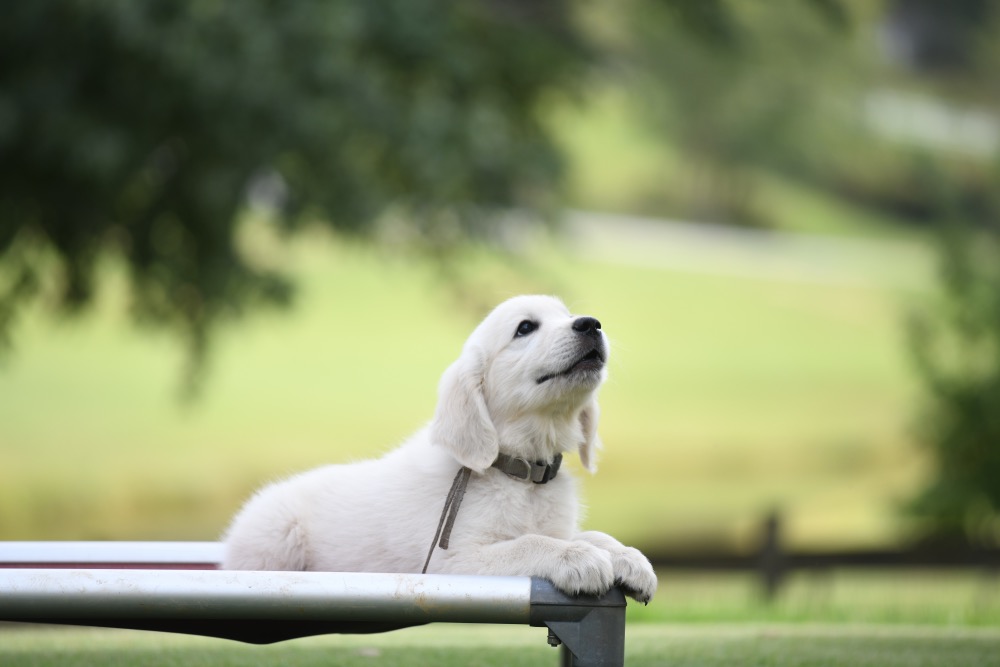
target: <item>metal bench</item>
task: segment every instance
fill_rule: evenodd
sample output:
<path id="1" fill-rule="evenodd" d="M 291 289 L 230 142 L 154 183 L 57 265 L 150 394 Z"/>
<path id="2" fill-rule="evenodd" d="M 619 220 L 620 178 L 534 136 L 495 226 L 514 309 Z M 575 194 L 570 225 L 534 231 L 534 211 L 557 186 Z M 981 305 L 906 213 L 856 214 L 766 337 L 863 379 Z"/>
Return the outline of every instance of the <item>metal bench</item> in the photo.
<path id="1" fill-rule="evenodd" d="M 209 636 L 262 644 L 321 634 L 383 632 L 435 622 L 521 624 L 548 628 L 550 645 L 560 646 L 562 666 L 620 666 L 624 664 L 625 598 L 617 588 L 602 597 L 566 596 L 542 578 L 362 573 L 218 571 L 223 545 L 212 542 L 0 542 L 0 621 L 65 624 L 149 630 Z"/>

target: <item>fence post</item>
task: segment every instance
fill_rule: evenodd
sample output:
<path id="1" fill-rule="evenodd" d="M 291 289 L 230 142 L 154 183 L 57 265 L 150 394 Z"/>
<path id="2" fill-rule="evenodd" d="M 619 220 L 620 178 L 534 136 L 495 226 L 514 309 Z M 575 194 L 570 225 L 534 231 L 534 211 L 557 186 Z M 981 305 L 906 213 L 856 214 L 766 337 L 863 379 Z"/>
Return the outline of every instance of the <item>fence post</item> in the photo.
<path id="1" fill-rule="evenodd" d="M 771 601 L 776 597 L 786 575 L 787 566 L 781 545 L 781 538 L 782 522 L 780 513 L 776 510 L 772 510 L 765 518 L 762 531 L 762 541 L 758 559 L 758 565 L 761 578 L 764 597 L 767 601 Z"/>

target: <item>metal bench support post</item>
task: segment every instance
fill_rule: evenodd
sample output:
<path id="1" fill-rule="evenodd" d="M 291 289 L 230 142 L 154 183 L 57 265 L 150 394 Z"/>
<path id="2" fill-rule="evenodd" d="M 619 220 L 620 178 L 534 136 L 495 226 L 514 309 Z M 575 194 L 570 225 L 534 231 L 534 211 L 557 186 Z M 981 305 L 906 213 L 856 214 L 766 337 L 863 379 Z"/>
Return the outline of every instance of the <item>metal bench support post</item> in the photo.
<path id="1" fill-rule="evenodd" d="M 569 597 L 555 589 L 550 582 L 540 579 L 532 579 L 530 625 L 548 627 L 552 636 L 561 643 L 562 663 L 564 667 L 621 667 L 624 663 L 624 648 L 626 599 L 617 587 L 600 598 L 583 596 Z"/>

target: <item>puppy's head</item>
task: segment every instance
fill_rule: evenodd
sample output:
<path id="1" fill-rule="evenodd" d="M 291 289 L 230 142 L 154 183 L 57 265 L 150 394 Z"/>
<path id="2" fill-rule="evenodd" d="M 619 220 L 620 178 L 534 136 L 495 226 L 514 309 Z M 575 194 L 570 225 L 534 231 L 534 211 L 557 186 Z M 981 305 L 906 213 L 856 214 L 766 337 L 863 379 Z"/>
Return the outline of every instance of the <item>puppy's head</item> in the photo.
<path id="1" fill-rule="evenodd" d="M 431 430 L 433 440 L 450 449 L 459 462 L 479 472 L 489 467 L 501 450 L 519 456 L 548 459 L 566 449 L 577 447 L 584 466 L 591 470 L 594 450 L 600 445 L 596 435 L 598 411 L 594 393 L 606 377 L 608 346 L 599 321 L 593 317 L 572 315 L 559 299 L 545 296 L 519 296 L 502 303 L 488 315 L 469 337 L 458 360 L 443 375 L 439 390 L 439 401 Z"/>

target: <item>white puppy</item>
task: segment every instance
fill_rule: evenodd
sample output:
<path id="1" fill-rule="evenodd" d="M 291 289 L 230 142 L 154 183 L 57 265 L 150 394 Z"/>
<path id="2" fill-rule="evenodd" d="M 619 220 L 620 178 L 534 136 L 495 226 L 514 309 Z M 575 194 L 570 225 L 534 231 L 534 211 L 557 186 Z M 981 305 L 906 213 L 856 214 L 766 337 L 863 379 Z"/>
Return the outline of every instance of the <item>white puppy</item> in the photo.
<path id="1" fill-rule="evenodd" d="M 598 413 L 595 392 L 606 376 L 607 344 L 599 322 L 591 317 L 573 316 L 556 297 L 520 296 L 502 303 L 473 331 L 460 356 L 444 373 L 439 388 L 439 402 L 432 422 L 397 449 L 377 460 L 323 467 L 266 487 L 247 502 L 227 530 L 225 569 L 411 572 L 541 576 L 568 594 L 601 594 L 617 583 L 636 600 L 648 602 L 658 585 L 652 566 L 641 553 L 600 532 L 579 532 L 574 478 L 558 465 L 564 452 L 576 450 L 585 468 L 593 471 Z"/>

